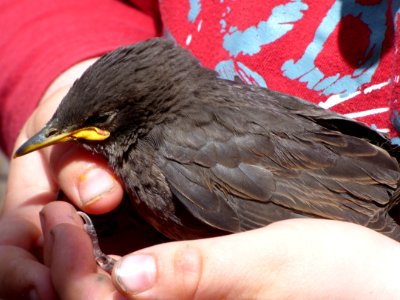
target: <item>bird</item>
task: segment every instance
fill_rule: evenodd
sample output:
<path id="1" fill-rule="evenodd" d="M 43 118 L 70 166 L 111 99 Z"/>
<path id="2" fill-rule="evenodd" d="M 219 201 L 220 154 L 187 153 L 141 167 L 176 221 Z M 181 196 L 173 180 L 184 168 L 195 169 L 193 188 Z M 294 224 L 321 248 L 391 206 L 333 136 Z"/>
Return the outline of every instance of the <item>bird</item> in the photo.
<path id="1" fill-rule="evenodd" d="M 187 50 L 164 38 L 155 38 L 119 48 L 104 55 L 84 72 L 67 93 L 52 117 L 40 131 L 25 142 L 15 153 L 17 157 L 53 144 L 75 141 L 90 151 L 104 156 L 115 173 L 121 180 L 134 208 L 154 228 L 169 239 L 178 240 L 202 238 L 245 231 L 261 227 L 280 220 L 295 218 L 320 218 L 351 222 L 368 227 L 400 241 L 399 212 L 399 152 L 387 136 L 361 123 L 296 97 L 254 85 L 246 84 L 239 79 L 229 80 L 221 78 L 216 71 L 204 66 Z"/>

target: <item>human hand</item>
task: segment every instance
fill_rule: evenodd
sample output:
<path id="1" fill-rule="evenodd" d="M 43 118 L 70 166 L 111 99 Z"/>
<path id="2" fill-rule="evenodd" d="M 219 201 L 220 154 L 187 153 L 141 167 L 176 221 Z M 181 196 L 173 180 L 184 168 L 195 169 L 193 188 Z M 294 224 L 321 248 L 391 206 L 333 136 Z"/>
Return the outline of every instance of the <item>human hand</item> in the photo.
<path id="1" fill-rule="evenodd" d="M 54 211 L 73 211 L 67 208 L 61 209 L 57 206 L 66 204 L 52 203 L 43 210 L 44 232 L 52 232 L 52 238 L 46 241 L 45 248 L 50 258 L 49 264 L 54 283 L 61 298 L 72 299 L 87 299 L 88 295 L 95 299 L 118 299 L 123 295 L 129 299 L 284 299 L 291 298 L 318 299 L 332 297 L 342 299 L 389 299 L 398 297 L 400 290 L 397 280 L 397 274 L 400 267 L 400 248 L 398 243 L 381 234 L 361 226 L 345 222 L 311 219 L 295 219 L 278 222 L 257 230 L 215 238 L 199 240 L 166 243 L 137 251 L 120 259 L 113 271 L 112 277 L 95 267 L 90 240 L 75 218 L 67 218 L 60 215 L 56 218 L 49 220 L 47 216 L 55 215 Z"/>
<path id="2" fill-rule="evenodd" d="M 118 205 L 122 198 L 123 191 L 119 182 L 115 178 L 103 159 L 88 153 L 78 146 L 71 144 L 45 149 L 11 161 L 7 192 L 4 207 L 0 221 L 0 297 L 16 299 L 36 296 L 40 299 L 51 299 L 55 297 L 55 292 L 51 284 L 49 270 L 42 261 L 42 236 L 39 219 L 39 212 L 45 205 L 56 198 L 56 193 L 60 187 L 71 201 L 78 207 L 86 212 L 100 214 L 111 210 Z M 16 143 L 16 148 L 35 133 L 49 120 L 62 98 L 74 81 L 94 60 L 88 60 L 77 65 L 60 76 L 52 85 L 30 118 L 23 127 Z"/>
<path id="3" fill-rule="evenodd" d="M 399 252 L 397 243 L 372 231 L 355 225 L 330 221 L 310 220 L 294 220 L 277 223 L 259 230 L 213 239 L 165 244 L 136 252 L 133 259 L 124 258 L 124 262 L 134 262 L 133 270 L 139 270 L 141 265 L 152 266 L 148 254 L 157 259 L 157 281 L 152 288 L 138 294 L 139 286 L 132 286 L 139 283 L 149 284 L 151 276 L 143 277 L 138 271 L 125 286 L 135 287 L 136 291 L 126 293 L 129 297 L 146 298 L 168 295 L 172 298 L 209 297 L 275 297 L 299 296 L 319 297 L 323 295 L 351 295 L 362 292 L 376 292 L 368 295 L 390 296 L 396 286 L 394 282 L 398 267 L 397 259 Z M 100 281 L 91 253 L 91 246 L 84 231 L 79 228 L 80 220 L 75 218 L 71 212 L 64 209 L 51 213 L 54 223 L 69 220 L 70 224 L 53 226 L 54 241 L 47 237 L 45 256 L 42 260 L 42 232 L 39 225 L 38 212 L 54 198 L 59 185 L 71 201 L 83 210 L 90 213 L 103 213 L 117 206 L 122 196 L 122 189 L 103 160 L 85 152 L 80 147 L 60 145 L 51 149 L 46 149 L 12 161 L 5 208 L 0 224 L 0 296 L 7 298 L 18 298 L 35 295 L 39 298 L 51 299 L 56 295 L 51 279 L 60 295 L 72 295 L 79 285 L 81 291 L 92 291 L 104 295 L 118 295 L 108 276 L 104 275 Z M 49 118 L 70 85 L 66 84 L 53 93 L 48 93 L 23 129 L 17 142 L 17 146 L 42 127 Z M 114 271 L 113 279 L 116 287 L 123 293 L 117 277 L 121 279 L 126 270 L 125 263 Z M 112 188 L 104 190 L 107 185 L 101 180 L 110 180 Z M 103 192 L 95 191 L 97 187 L 103 188 Z M 47 233 L 49 225 L 44 224 Z M 104 284 L 104 290 L 98 286 Z"/>

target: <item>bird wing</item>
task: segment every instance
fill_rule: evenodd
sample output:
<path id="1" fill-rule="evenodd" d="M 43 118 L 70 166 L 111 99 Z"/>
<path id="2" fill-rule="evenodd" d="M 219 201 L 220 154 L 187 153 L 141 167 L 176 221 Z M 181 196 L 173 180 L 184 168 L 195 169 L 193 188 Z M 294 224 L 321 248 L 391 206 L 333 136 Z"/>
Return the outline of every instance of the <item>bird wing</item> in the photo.
<path id="1" fill-rule="evenodd" d="M 340 132 L 340 125 L 323 126 L 323 122 L 331 125 L 330 120 L 339 124 L 341 119 L 345 123 L 355 123 L 353 127 L 364 126 L 306 103 L 290 104 L 291 98 L 287 102 L 279 95 L 273 95 L 276 102 L 255 100 L 246 92 L 247 101 L 206 106 L 192 109 L 197 113 L 186 112 L 185 118 L 178 118 L 174 123 L 163 126 L 163 141 L 158 148 L 158 162 L 174 194 L 194 216 L 206 223 L 223 230 L 235 232 L 259 227 L 278 220 L 302 216 L 309 216 L 350 221 L 364 225 L 376 222 L 379 228 L 380 216 L 387 211 L 391 196 L 399 181 L 398 164 L 387 152 L 365 140 Z M 377 134 L 377 138 L 385 140 L 383 136 Z M 320 125 L 317 120 L 323 120 Z"/>

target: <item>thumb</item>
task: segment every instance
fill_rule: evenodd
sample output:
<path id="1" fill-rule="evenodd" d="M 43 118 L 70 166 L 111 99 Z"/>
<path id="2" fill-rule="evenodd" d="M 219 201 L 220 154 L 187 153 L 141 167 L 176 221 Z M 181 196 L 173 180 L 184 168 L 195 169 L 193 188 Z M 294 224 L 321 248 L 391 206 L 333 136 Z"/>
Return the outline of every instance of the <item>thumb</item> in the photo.
<path id="1" fill-rule="evenodd" d="M 113 271 L 113 280 L 116 287 L 130 299 L 240 299 L 322 298 L 335 295 L 339 298 L 357 295 L 365 299 L 374 295 L 399 295 L 393 278 L 400 266 L 396 258 L 400 254 L 399 243 L 373 231 L 357 225 L 342 222 L 322 220 L 300 219 L 279 222 L 263 228 L 242 233 L 208 239 L 167 243 L 144 249 L 124 257 L 119 261 Z M 387 289 L 390 285 L 394 290 Z"/>
<path id="2" fill-rule="evenodd" d="M 255 292 L 260 289 L 253 272 L 266 272 L 267 268 L 261 267 L 259 263 L 256 264 L 255 259 L 246 259 L 246 250 L 237 248 L 242 236 L 237 235 L 235 239 L 224 237 L 194 241 L 174 242 L 152 247 L 127 256 L 120 260 L 114 269 L 113 276 L 114 283 L 122 293 L 133 299 L 194 299 L 199 298 L 203 299 L 236 298 L 254 298 Z M 237 261 L 237 258 L 242 256 L 246 264 Z M 256 265 L 262 268 L 255 271 Z M 240 284 L 246 281 L 246 286 Z M 236 248 L 235 253 L 231 250 Z M 251 287 L 249 282 L 253 283 Z"/>
<path id="3" fill-rule="evenodd" d="M 131 299 L 249 299 L 274 297 L 270 294 L 264 293 L 264 289 L 270 288 L 277 274 L 282 275 L 284 267 L 284 260 L 285 252 L 279 254 L 279 248 L 283 248 L 283 243 L 278 241 L 280 239 L 269 226 L 261 229 L 225 236 L 207 239 L 166 243 L 148 248 L 123 257 L 117 264 L 113 271 L 113 280 L 117 288 Z"/>

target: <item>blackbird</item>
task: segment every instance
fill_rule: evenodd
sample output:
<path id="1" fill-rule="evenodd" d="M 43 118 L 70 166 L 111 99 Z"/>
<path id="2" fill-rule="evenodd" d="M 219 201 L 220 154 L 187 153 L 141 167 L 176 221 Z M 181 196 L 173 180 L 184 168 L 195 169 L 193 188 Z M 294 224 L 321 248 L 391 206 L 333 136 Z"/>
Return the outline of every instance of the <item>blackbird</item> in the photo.
<path id="1" fill-rule="evenodd" d="M 86 148 L 105 157 L 116 174 L 121 178 L 134 206 L 142 217 L 161 233 L 172 239 L 192 239 L 243 231 L 264 226 L 278 220 L 301 217 L 325 218 L 352 222 L 366 226 L 398 240 L 400 236 L 398 205 L 400 197 L 398 192 L 400 173 L 398 162 L 399 154 L 388 138 L 365 125 L 295 97 L 256 86 L 247 85 L 239 80 L 224 80 L 214 71 L 204 67 L 187 51 L 167 40 L 158 38 L 120 48 L 102 57 L 77 80 L 45 127 L 17 150 L 14 156 L 19 156 L 49 145 L 69 141 L 78 141 Z"/>

